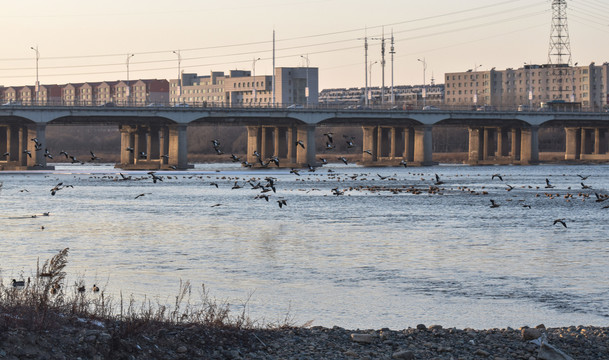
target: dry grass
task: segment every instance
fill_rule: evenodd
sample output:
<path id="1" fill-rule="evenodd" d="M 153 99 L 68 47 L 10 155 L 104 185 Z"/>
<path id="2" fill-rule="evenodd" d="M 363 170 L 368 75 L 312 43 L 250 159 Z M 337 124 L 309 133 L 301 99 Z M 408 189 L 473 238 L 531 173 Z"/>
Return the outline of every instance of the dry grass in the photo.
<path id="1" fill-rule="evenodd" d="M 193 324 L 217 327 L 228 327 L 242 329 L 255 327 L 256 323 L 249 318 L 246 313 L 248 299 L 243 305 L 243 311 L 235 315 L 230 312 L 231 305 L 224 301 L 218 301 L 210 296 L 208 288 L 202 285 L 197 297 L 193 295 L 193 290 L 190 282 L 180 282 L 179 290 L 172 305 L 163 304 L 146 299 L 138 303 L 131 295 L 127 300 L 121 294 L 117 302 L 102 291 L 96 293 L 88 289 L 81 291 L 85 285 L 79 280 L 72 286 L 65 286 L 66 274 L 64 270 L 67 265 L 69 249 L 66 248 L 37 268 L 36 276 L 32 279 L 28 278 L 23 286 L 15 287 L 11 282 L 7 286 L 0 278 L 0 330 L 15 327 L 37 330 L 49 329 L 71 319 L 97 320 L 107 324 L 119 324 L 121 334 L 132 334 L 147 329 L 170 325 Z M 279 326 L 289 326 L 287 323 Z"/>

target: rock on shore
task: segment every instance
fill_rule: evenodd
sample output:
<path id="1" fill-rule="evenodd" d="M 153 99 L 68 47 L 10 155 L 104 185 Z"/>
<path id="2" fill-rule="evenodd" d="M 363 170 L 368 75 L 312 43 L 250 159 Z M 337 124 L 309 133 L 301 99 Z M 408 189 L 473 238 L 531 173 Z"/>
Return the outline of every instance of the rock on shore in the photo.
<path id="1" fill-rule="evenodd" d="M 428 327 L 421 324 L 416 327 L 402 330 L 349 330 L 338 327 L 328 328 L 319 327 L 305 328 L 255 329 L 243 329 L 208 327 L 198 325 L 162 326 L 148 326 L 144 329 L 128 328 L 118 322 L 107 324 L 92 322 L 74 321 L 51 330 L 37 331 L 16 328 L 0 330 L 0 359 L 236 359 L 292 359 L 296 360 L 315 359 L 520 359 L 528 360 L 541 359 L 555 360 L 572 359 L 609 359 L 609 327 L 574 326 L 562 328 L 550 328 L 492 329 L 484 330 L 444 328 L 438 325 Z M 540 351 L 544 343 L 560 352 Z M 537 344 L 529 340 L 537 334 L 541 336 Z"/>

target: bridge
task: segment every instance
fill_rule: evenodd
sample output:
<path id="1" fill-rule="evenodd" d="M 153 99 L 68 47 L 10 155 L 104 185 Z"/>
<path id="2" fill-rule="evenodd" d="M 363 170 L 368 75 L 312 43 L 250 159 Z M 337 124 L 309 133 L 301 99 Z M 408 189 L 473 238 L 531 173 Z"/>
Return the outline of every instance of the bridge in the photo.
<path id="1" fill-rule="evenodd" d="M 115 166 L 127 169 L 188 169 L 186 133 L 189 126 L 207 124 L 242 126 L 247 127 L 247 162 L 256 163 L 255 151 L 265 160 L 275 155 L 285 168 L 317 163 L 315 150 L 316 144 L 315 131 L 317 127 L 332 126 L 349 126 L 362 128 L 362 151 L 361 164 L 372 166 L 395 166 L 404 160 L 410 165 L 432 165 L 432 126 L 466 126 L 469 132 L 468 164 L 535 164 L 539 159 L 537 133 L 540 126 L 565 128 L 566 143 L 565 160 L 609 160 L 609 112 L 543 112 L 434 110 L 428 111 L 361 109 L 356 110 L 315 108 L 294 109 L 284 108 L 169 107 L 161 106 L 133 107 L 75 106 L 12 106 L 0 106 L 0 153 L 7 153 L 0 160 L 0 169 L 21 169 L 48 168 L 44 154 L 46 125 L 117 125 L 121 135 L 121 161 Z M 296 146 L 298 140 L 305 146 Z"/>

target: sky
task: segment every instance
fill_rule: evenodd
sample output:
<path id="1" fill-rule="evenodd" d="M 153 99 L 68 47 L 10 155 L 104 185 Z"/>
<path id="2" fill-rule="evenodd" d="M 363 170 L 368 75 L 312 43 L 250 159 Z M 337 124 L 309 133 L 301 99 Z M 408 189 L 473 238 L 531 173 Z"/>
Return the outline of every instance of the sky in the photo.
<path id="1" fill-rule="evenodd" d="M 0 63 L 0 86 L 34 85 L 36 78 L 36 47 L 38 51 L 38 77 L 41 84 L 58 84 L 136 79 L 176 79 L 180 71 L 208 76 L 211 71 L 252 70 L 254 66 L 257 75 L 271 75 L 273 66 L 273 32 L 275 32 L 275 67 L 311 66 L 319 68 L 319 89 L 364 87 L 367 75 L 372 86 L 381 86 L 381 38 L 385 37 L 385 86 L 391 85 L 393 63 L 393 85 L 416 85 L 429 82 L 443 83 L 443 74 L 474 69 L 479 71 L 522 67 L 524 63 L 547 64 L 552 20 L 552 0 L 374 0 L 234 0 L 230 1 L 202 0 L 110 0 L 100 1 L 64 0 L 24 0 L 3 3 L 0 15 L 1 44 Z M 567 14 L 572 63 L 582 64 L 609 62 L 609 47 L 604 39 L 609 38 L 609 0 L 568 0 Z M 364 38 L 368 38 L 368 66 L 365 62 Z M 392 63 L 390 52 L 393 31 L 395 53 Z"/>

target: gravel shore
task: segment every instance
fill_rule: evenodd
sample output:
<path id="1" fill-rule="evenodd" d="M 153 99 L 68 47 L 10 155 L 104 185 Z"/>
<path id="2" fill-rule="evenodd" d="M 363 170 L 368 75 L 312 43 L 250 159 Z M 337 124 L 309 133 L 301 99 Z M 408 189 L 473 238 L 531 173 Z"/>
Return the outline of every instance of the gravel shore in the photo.
<path id="1" fill-rule="evenodd" d="M 436 325 L 427 327 L 421 324 L 415 327 L 402 330 L 379 329 L 375 330 L 349 330 L 338 327 L 330 328 L 317 327 L 305 328 L 255 329 L 241 329 L 195 325 L 168 325 L 158 324 L 138 329 L 136 324 L 125 325 L 119 322 L 103 322 L 71 319 L 51 330 L 37 331 L 16 328 L 0 329 L 0 359 L 292 359 L 296 360 L 315 359 L 527 359 L 609 359 L 609 327 L 576 326 L 557 328 L 546 328 L 542 325 L 532 328 L 510 329 L 491 329 L 483 330 L 446 328 Z M 540 337 L 544 340 L 541 345 L 529 341 Z"/>

